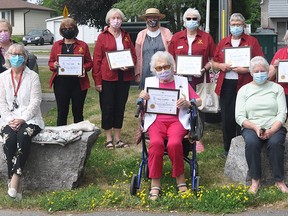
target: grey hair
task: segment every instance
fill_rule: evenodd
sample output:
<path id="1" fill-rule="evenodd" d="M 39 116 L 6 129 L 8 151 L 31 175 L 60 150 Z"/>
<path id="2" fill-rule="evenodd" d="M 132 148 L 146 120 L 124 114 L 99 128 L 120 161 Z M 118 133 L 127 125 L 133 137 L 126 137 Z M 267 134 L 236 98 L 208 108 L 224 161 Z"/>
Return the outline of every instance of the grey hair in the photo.
<path id="1" fill-rule="evenodd" d="M 267 72 L 269 71 L 269 65 L 267 61 L 264 57 L 260 56 L 255 56 L 255 57 L 251 59 L 249 69 L 251 76 L 253 73 L 255 72 L 253 72 L 256 65 L 264 66 Z"/>
<path id="2" fill-rule="evenodd" d="M 13 50 L 16 50 L 18 54 L 19 53 L 21 53 L 22 54 L 24 58 L 24 62 L 23 65 L 27 62 L 28 56 L 28 54 L 26 50 L 23 45 L 15 43 L 11 45 L 10 46 L 6 52 L 5 55 L 7 60 L 5 65 L 9 68 L 11 68 L 11 65 L 9 60 L 8 55 L 12 53 Z"/>
<path id="3" fill-rule="evenodd" d="M 106 24 L 110 25 L 109 24 L 109 19 L 116 13 L 118 13 L 121 17 L 122 21 L 126 20 L 125 19 L 125 15 L 124 14 L 120 9 L 116 8 L 113 8 L 111 9 L 107 12 L 105 20 Z"/>
<path id="4" fill-rule="evenodd" d="M 189 8 L 184 12 L 183 17 L 183 21 L 185 26 L 185 23 L 187 16 L 191 14 L 197 17 L 199 22 L 200 22 L 201 18 L 201 16 L 199 12 L 196 8 Z"/>
<path id="5" fill-rule="evenodd" d="M 12 35 L 12 26 L 8 20 L 4 19 L 0 19 L 0 23 L 5 23 L 7 25 L 10 35 Z"/>
<path id="6" fill-rule="evenodd" d="M 240 13 L 233 13 L 230 17 L 230 18 L 229 22 L 234 21 L 240 21 L 244 23 L 242 24 L 245 24 L 245 20 L 244 16 Z"/>
<path id="7" fill-rule="evenodd" d="M 171 71 L 174 71 L 174 59 L 173 57 L 169 52 L 165 51 L 157 51 L 152 57 L 150 63 L 150 71 L 153 72 L 154 76 L 156 73 L 155 69 L 156 65 L 156 62 L 160 59 L 166 60 L 169 65 L 171 65 Z"/>
<path id="8" fill-rule="evenodd" d="M 287 30 L 283 39 L 285 43 L 288 43 L 288 30 Z"/>

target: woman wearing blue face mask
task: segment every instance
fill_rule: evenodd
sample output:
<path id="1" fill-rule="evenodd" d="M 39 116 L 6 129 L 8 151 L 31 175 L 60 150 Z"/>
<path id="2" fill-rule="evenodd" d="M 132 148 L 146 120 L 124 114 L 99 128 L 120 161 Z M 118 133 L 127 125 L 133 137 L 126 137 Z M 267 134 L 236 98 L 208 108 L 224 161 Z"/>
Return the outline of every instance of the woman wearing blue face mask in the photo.
<path id="1" fill-rule="evenodd" d="M 245 47 L 249 46 L 251 49 L 251 58 L 257 56 L 264 56 L 262 49 L 257 40 L 257 39 L 252 36 L 245 34 L 244 30 L 245 24 L 245 19 L 241 13 L 235 13 L 230 16 L 229 24 L 231 34 L 220 41 L 217 45 L 213 59 L 212 63 L 213 69 L 220 70 L 219 76 L 217 80 L 217 85 L 215 91 L 220 97 L 221 116 L 222 124 L 223 140 L 224 146 L 225 156 L 227 156 L 229 151 L 232 138 L 238 135 L 240 131 L 240 129 L 235 120 L 235 103 L 237 92 L 241 86 L 251 81 L 252 77 L 250 76 L 248 67 L 243 67 L 239 66 L 231 67 L 231 64 L 225 63 L 224 49 L 234 47 Z"/>
<path id="2" fill-rule="evenodd" d="M 3 144 L 3 149 L 8 167 L 8 176 L 9 180 L 8 189 L 8 195 L 13 198 L 20 198 L 21 196 L 20 178 L 22 174 L 30 149 L 32 137 L 39 133 L 44 127 L 44 123 L 41 116 L 40 104 L 42 98 L 40 81 L 38 74 L 28 68 L 25 64 L 27 60 L 28 56 L 23 46 L 19 44 L 12 44 L 8 49 L 5 56 L 8 62 L 8 67 L 9 69 L 0 74 L 0 117 L 0 135 L 2 136 Z"/>
<path id="3" fill-rule="evenodd" d="M 189 101 L 193 98 L 196 99 L 196 103 L 199 107 L 201 104 L 201 100 L 199 97 L 189 84 L 187 78 L 174 75 L 174 60 L 172 55 L 167 52 L 157 51 L 152 57 L 150 65 L 150 69 L 154 72 L 155 76 L 146 78 L 144 90 L 141 91 L 139 97 L 147 101 L 150 97 L 147 88 L 151 87 L 169 89 L 176 89 L 180 90 L 180 97 L 177 102 L 178 115 L 150 114 L 146 113 L 144 116 L 144 131 L 148 131 L 150 141 L 149 150 L 148 166 L 149 170 L 149 178 L 151 178 L 151 190 L 148 197 L 152 200 L 156 200 L 160 192 L 160 179 L 162 175 L 164 148 L 164 142 L 165 138 L 169 137 L 167 144 L 167 149 L 169 157 L 173 165 L 172 177 L 176 178 L 176 183 L 179 191 L 183 192 L 187 190 L 187 186 L 185 182 L 184 170 L 183 149 L 182 140 L 187 133 L 189 128 L 189 115 L 187 115 L 187 111 L 190 105 Z"/>
<path id="4" fill-rule="evenodd" d="M 208 83 L 210 80 L 209 71 L 211 67 L 210 60 L 214 55 L 215 46 L 214 41 L 211 35 L 199 29 L 200 22 L 201 18 L 200 14 L 198 10 L 194 8 L 188 8 L 183 16 L 183 24 L 185 29 L 181 31 L 174 34 L 171 40 L 169 47 L 169 51 L 173 56 L 176 61 L 178 55 L 198 55 L 202 56 L 202 69 L 198 72 L 202 75 L 189 76 L 187 77 L 193 89 L 196 90 L 196 85 L 204 82 L 204 75 Z M 204 145 L 202 141 L 196 141 L 196 149 L 198 153 L 203 152 L 204 150 Z M 205 122 L 205 117 L 204 113 L 200 112 L 201 121 Z"/>
<path id="5" fill-rule="evenodd" d="M 284 125 L 286 118 L 287 109 L 285 96 L 283 88 L 278 84 L 267 80 L 268 76 L 269 66 L 268 62 L 261 56 L 255 56 L 250 63 L 250 72 L 254 80 L 240 88 L 237 95 L 235 113 L 236 122 L 242 127 L 242 133 L 245 143 L 245 154 L 250 175 L 252 179 L 252 183 L 248 191 L 255 195 L 260 187 L 261 171 L 261 149 L 264 144 L 267 149 L 270 163 L 272 169 L 272 174 L 275 181 L 275 185 L 282 193 L 288 193 L 288 189 L 284 182 L 284 145 L 287 131 Z"/>

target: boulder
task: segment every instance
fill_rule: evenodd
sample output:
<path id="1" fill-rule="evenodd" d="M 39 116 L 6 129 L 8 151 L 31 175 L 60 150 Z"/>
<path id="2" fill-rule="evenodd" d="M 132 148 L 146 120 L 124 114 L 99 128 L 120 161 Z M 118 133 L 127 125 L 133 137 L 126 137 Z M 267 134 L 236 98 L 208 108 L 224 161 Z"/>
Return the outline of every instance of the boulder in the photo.
<path id="1" fill-rule="evenodd" d="M 78 186 L 83 176 L 84 166 L 87 159 L 91 151 L 93 145 L 96 141 L 100 133 L 100 129 L 94 129 L 93 131 L 83 132 L 80 139 L 66 145 L 50 144 L 46 144 L 32 143 L 30 153 L 23 173 L 22 184 L 24 189 L 35 191 L 46 190 L 71 189 Z M 5 178 L 5 182 L 7 179 L 7 166 L 3 159 L 0 162 L 0 178 Z M 1 154 L 3 154 L 2 148 L 0 148 Z"/>
<path id="2" fill-rule="evenodd" d="M 235 181 L 246 185 L 250 184 L 251 180 L 248 172 L 248 168 L 245 156 L 245 144 L 244 140 L 242 136 L 238 136 L 232 139 L 230 148 L 225 165 L 224 174 L 229 177 Z M 272 185 L 275 183 L 272 174 L 268 156 L 266 146 L 263 146 L 261 154 L 262 175 L 261 184 L 264 185 Z M 286 177 L 288 173 L 288 160 L 287 155 L 288 149 L 286 146 L 284 156 L 284 177 Z M 288 142 L 288 137 L 286 137 L 285 145 L 287 146 Z"/>

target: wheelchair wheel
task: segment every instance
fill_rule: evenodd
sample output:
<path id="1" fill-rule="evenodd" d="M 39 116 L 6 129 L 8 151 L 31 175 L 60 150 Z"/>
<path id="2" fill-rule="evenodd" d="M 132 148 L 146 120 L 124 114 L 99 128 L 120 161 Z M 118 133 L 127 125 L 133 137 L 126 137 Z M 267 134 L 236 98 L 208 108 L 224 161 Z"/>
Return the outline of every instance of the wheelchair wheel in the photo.
<path id="1" fill-rule="evenodd" d="M 131 180 L 130 189 L 130 194 L 132 195 L 136 195 L 137 193 L 137 188 L 138 190 L 137 185 L 137 175 L 135 174 L 134 173 Z"/>
<path id="2" fill-rule="evenodd" d="M 144 167 L 144 175 L 145 179 L 149 179 L 149 170 L 148 165 L 147 163 Z"/>

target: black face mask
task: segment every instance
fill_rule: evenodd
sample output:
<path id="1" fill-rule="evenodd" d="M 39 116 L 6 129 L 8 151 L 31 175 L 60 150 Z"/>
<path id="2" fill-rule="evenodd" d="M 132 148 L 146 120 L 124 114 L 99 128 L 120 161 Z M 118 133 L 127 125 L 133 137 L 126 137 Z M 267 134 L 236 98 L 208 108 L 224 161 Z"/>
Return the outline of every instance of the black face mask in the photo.
<path id="1" fill-rule="evenodd" d="M 69 39 L 71 39 L 75 37 L 76 33 L 75 29 L 62 29 L 61 32 L 64 38 Z"/>
<path id="2" fill-rule="evenodd" d="M 156 19 L 152 20 L 148 20 L 147 23 L 150 27 L 156 27 L 157 26 L 159 21 Z"/>

